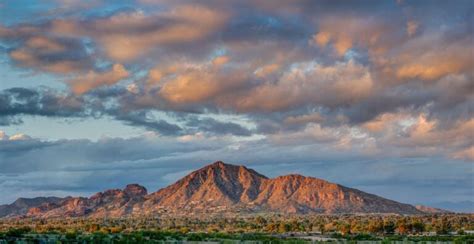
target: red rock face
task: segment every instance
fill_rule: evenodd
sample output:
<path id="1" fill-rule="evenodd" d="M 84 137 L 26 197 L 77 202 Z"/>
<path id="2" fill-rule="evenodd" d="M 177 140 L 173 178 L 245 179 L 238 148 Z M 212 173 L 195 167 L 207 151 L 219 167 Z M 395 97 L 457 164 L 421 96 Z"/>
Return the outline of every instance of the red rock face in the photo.
<path id="1" fill-rule="evenodd" d="M 172 214 L 205 213 L 234 213 L 241 212 L 254 213 L 258 212 L 291 213 L 382 213 L 419 214 L 424 212 L 410 205 L 400 203 L 350 188 L 315 178 L 298 175 L 288 175 L 270 179 L 245 166 L 230 165 L 219 161 L 191 173 L 175 183 L 154 193 L 147 195 L 147 191 L 144 187 L 137 184 L 127 185 L 124 190 L 116 189 L 98 193 L 89 198 L 68 198 L 61 201 L 30 206 L 26 216 L 44 217 L 79 216 L 102 217 L 119 217 L 135 215 L 146 215 L 163 213 Z"/>

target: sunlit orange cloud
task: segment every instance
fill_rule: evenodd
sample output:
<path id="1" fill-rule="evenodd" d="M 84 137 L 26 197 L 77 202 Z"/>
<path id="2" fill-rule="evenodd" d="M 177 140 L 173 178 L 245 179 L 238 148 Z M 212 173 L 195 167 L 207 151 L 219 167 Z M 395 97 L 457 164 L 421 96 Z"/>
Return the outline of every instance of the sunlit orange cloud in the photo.
<path id="1" fill-rule="evenodd" d="M 453 148 L 459 146 L 465 146 L 467 143 L 472 142 L 472 131 L 474 131 L 474 119 L 464 120 L 457 121 L 451 128 L 440 128 L 437 120 L 428 120 L 425 115 L 421 114 L 418 118 L 415 124 L 408 129 L 408 137 L 404 142 L 404 144 L 423 146 L 431 146 L 448 145 Z"/>
<path id="2" fill-rule="evenodd" d="M 185 104 L 197 102 L 201 102 L 213 99 L 220 95 L 245 84 L 246 80 L 246 74 L 237 70 L 224 70 L 216 69 L 216 65 L 222 65 L 231 58 L 222 56 L 217 58 L 217 64 L 215 59 L 208 63 L 196 64 L 186 62 L 178 64 L 173 63 L 163 67 L 158 66 L 149 71 L 148 86 L 160 86 L 159 95 L 166 100 L 175 104 Z"/>
<path id="3" fill-rule="evenodd" d="M 105 19 L 99 19 L 90 23 L 86 22 L 84 23 L 71 20 L 58 20 L 53 22 L 53 32 L 61 34 L 72 35 L 83 35 L 92 37 L 97 40 L 105 50 L 105 52 L 109 58 L 120 62 L 133 60 L 144 54 L 148 54 L 151 49 L 159 47 L 163 45 L 174 45 L 198 40 L 203 38 L 218 30 L 224 24 L 229 15 L 220 11 L 216 11 L 206 7 L 197 5 L 181 5 L 169 11 L 154 15 L 147 15 L 143 12 L 121 13 Z"/>
<path id="4" fill-rule="evenodd" d="M 409 118 L 409 115 L 404 113 L 385 113 L 378 116 L 372 120 L 366 122 L 361 125 L 363 128 L 367 129 L 370 133 L 384 132 L 394 123 L 403 119 Z"/>
<path id="5" fill-rule="evenodd" d="M 474 161 L 474 146 L 472 146 L 463 150 L 458 151 L 452 154 L 452 157 L 456 159 L 469 160 Z"/>
<path id="6" fill-rule="evenodd" d="M 212 75 L 204 73 L 196 72 L 184 74 L 179 75 L 175 78 L 165 83 L 160 92 L 163 97 L 168 100 L 175 103 L 186 103 L 197 102 L 205 100 L 213 96 L 218 92 L 219 88 L 217 83 Z"/>
<path id="7" fill-rule="evenodd" d="M 413 49 L 404 50 L 395 60 L 397 67 L 396 75 L 400 79 L 408 79 L 417 78 L 425 80 L 435 80 L 449 74 L 454 74 L 474 68 L 474 56 L 472 52 L 474 45 L 468 43 L 458 42 L 460 43 L 447 44 L 447 46 L 435 48 L 437 49 L 426 50 L 426 46 L 424 52 L 420 52 L 419 50 Z"/>
<path id="8" fill-rule="evenodd" d="M 242 82 L 241 78 L 235 77 L 215 76 L 213 73 L 189 72 L 187 73 L 181 74 L 166 82 L 162 87 L 159 93 L 165 99 L 173 103 L 182 104 L 197 102 L 202 102 L 214 98 L 223 92 Z"/>
<path id="9" fill-rule="evenodd" d="M 215 67 L 219 67 L 229 62 L 230 61 L 230 57 L 226 55 L 222 55 L 224 56 L 219 56 L 215 57 L 212 61 L 212 63 Z"/>
<path id="10" fill-rule="evenodd" d="M 264 66 L 259 68 L 254 72 L 256 76 L 260 78 L 264 78 L 269 75 L 276 72 L 277 71 L 281 68 L 281 65 L 277 63 L 274 63 L 265 65 Z"/>
<path id="11" fill-rule="evenodd" d="M 380 38 L 390 32 L 392 28 L 390 25 L 365 18 L 350 16 L 331 16 L 323 19 L 319 25 L 319 29 L 312 40 L 318 47 L 325 48 L 331 44 L 337 55 L 342 56 L 350 49 L 354 46 L 358 46 L 368 48 L 373 52 L 378 53 L 386 50 L 394 40 L 390 41 L 390 44 L 385 38 L 382 42 Z"/>
<path id="12" fill-rule="evenodd" d="M 370 57 L 370 61 L 374 63 L 374 71 L 381 71 L 383 79 L 391 80 L 406 80 L 410 79 L 435 80 L 447 75 L 463 72 L 474 67 L 474 56 L 471 52 L 474 48 L 472 41 L 464 39 L 452 41 L 444 32 L 434 33 L 421 33 L 417 35 L 420 24 L 413 20 L 406 21 L 406 36 L 397 35 L 396 28 L 387 23 L 372 21 L 358 17 L 345 16 L 330 17 L 321 21 L 318 32 L 313 37 L 312 41 L 320 48 L 332 47 L 338 56 L 342 56 L 353 47 L 361 47 L 368 50 Z"/>
<path id="13" fill-rule="evenodd" d="M 26 41 L 26 46 L 29 47 L 37 49 L 41 52 L 46 52 L 51 53 L 64 51 L 66 48 L 65 46 L 53 41 L 52 40 L 42 36 L 35 36 Z"/>
<path id="14" fill-rule="evenodd" d="M 80 71 L 84 68 L 84 64 L 79 61 L 61 60 L 63 61 L 49 63 L 39 59 L 36 53 L 29 49 L 24 48 L 18 49 L 10 52 L 10 57 L 21 66 L 29 68 L 39 69 L 45 71 L 54 73 L 67 74 L 75 73 Z"/>
<path id="15" fill-rule="evenodd" d="M 129 73 L 122 64 L 115 64 L 110 71 L 107 71 L 103 73 L 98 73 L 94 71 L 90 71 L 86 74 L 84 76 L 80 76 L 72 80 L 68 81 L 70 85 L 73 92 L 77 94 L 81 94 L 91 90 L 98 87 L 106 85 L 112 85 L 123 79 L 127 78 L 129 75 Z"/>

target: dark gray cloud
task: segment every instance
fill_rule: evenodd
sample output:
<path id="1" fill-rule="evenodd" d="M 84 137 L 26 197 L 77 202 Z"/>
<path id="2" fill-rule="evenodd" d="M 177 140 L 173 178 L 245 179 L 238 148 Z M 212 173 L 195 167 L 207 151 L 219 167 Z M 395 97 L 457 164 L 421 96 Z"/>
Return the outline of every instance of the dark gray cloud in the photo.
<path id="1" fill-rule="evenodd" d="M 77 97 L 67 94 L 58 93 L 57 91 L 48 89 L 12 88 L 0 91 L 0 117 L 4 117 L 22 115 L 36 115 L 56 117 L 85 116 L 85 108 L 83 105 L 84 101 L 83 98 Z"/>
<path id="2" fill-rule="evenodd" d="M 127 124 L 133 126 L 145 127 L 145 128 L 158 131 L 164 135 L 177 135 L 182 134 L 183 130 L 180 126 L 166 122 L 165 120 L 161 120 L 151 119 L 147 117 L 147 111 L 136 111 L 125 113 L 119 112 L 115 114 L 115 118 L 123 121 Z"/>
<path id="3" fill-rule="evenodd" d="M 104 116 L 109 116 L 117 120 L 122 121 L 127 125 L 145 128 L 152 131 L 156 131 L 164 135 L 173 135 L 177 136 L 192 133 L 204 132 L 209 134 L 218 135 L 224 135 L 229 134 L 239 136 L 249 136 L 253 133 L 248 129 L 238 124 L 231 122 L 221 122 L 211 118 L 201 119 L 195 116 L 187 116 L 176 114 L 184 123 L 184 127 L 171 123 L 152 115 L 152 110 L 141 109 L 129 110 L 125 108 L 121 108 L 117 101 L 116 97 L 124 94 L 124 91 L 115 89 L 105 89 L 94 91 L 85 97 L 64 93 L 60 93 L 54 90 L 46 89 L 10 88 L 0 92 L 0 118 L 3 125 L 9 125 L 22 124 L 21 116 L 41 116 L 63 118 L 80 118 L 89 117 L 96 118 Z"/>
<path id="4" fill-rule="evenodd" d="M 221 122 L 211 118 L 205 118 L 201 119 L 197 117 L 193 116 L 188 116 L 186 120 L 186 125 L 192 128 L 198 132 L 205 132 L 214 135 L 223 135 L 228 134 L 240 136 L 248 136 L 252 135 L 252 131 L 238 124 L 231 122 Z"/>

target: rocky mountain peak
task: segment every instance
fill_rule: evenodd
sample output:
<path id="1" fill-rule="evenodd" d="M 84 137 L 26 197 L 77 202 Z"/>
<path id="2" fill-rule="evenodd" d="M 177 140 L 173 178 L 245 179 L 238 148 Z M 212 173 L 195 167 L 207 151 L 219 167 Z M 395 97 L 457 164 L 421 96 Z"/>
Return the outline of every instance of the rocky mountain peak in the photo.
<path id="1" fill-rule="evenodd" d="M 147 190 L 145 187 L 138 184 L 129 184 L 124 188 L 123 192 L 129 196 L 143 196 L 147 195 Z"/>
<path id="2" fill-rule="evenodd" d="M 24 214 L 31 217 L 80 216 L 102 217 L 106 216 L 117 217 L 167 213 L 171 214 L 218 213 L 240 213 L 244 212 L 259 213 L 319 213 L 335 214 L 340 213 L 383 213 L 416 214 L 435 211 L 426 207 L 415 208 L 414 206 L 397 202 L 320 179 L 296 174 L 291 174 L 274 178 L 268 178 L 254 170 L 241 165 L 227 164 L 221 161 L 217 161 L 187 175 L 173 184 L 149 195 L 145 187 L 137 184 L 129 184 L 123 189 L 113 189 L 98 193 L 89 198 L 78 198 L 56 199 L 51 198 L 21 199 L 10 205 L 0 205 L 0 216 L 20 216 Z"/>

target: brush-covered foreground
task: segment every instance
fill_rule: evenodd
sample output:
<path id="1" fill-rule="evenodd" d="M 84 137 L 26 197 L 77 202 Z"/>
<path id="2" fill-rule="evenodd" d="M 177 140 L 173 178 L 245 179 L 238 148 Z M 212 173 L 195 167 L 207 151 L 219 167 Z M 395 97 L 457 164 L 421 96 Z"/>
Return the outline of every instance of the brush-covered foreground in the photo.
<path id="1" fill-rule="evenodd" d="M 99 219 L 83 218 L 41 219 L 6 219 L 0 220 L 0 243 L 12 242 L 41 243 L 151 243 L 167 241 L 206 241 L 229 242 L 240 241 L 277 242 L 299 242 L 316 241 L 320 242 L 341 241 L 357 241 L 362 240 L 384 242 L 402 241 L 425 242 L 435 242 L 474 243 L 474 214 L 441 214 L 437 215 L 409 216 L 393 215 L 299 215 L 292 216 L 284 215 L 219 217 L 211 218 L 103 218 Z"/>

